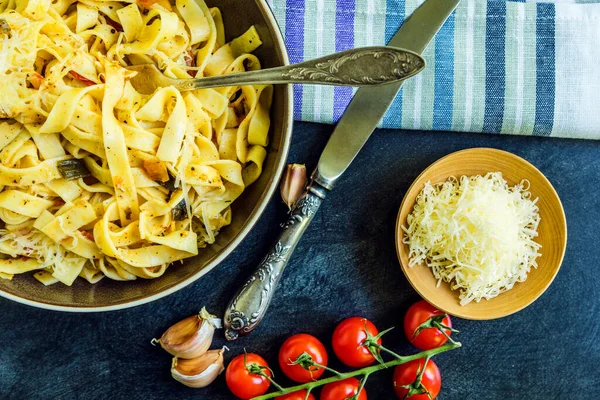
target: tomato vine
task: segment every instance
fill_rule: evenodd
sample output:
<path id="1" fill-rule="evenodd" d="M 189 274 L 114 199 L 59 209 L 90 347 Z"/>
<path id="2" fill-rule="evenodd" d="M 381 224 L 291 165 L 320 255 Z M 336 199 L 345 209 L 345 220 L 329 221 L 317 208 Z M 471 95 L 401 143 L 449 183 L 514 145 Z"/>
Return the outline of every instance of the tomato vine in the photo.
<path id="1" fill-rule="evenodd" d="M 330 368 L 326 369 L 334 374 L 333 376 L 303 384 L 285 388 L 275 384 L 277 391 L 255 397 L 251 400 L 265 400 L 292 393 L 306 389 L 306 397 L 307 399 L 313 389 L 323 386 L 329 383 L 335 382 L 355 377 L 361 377 L 359 391 L 350 399 L 357 399 L 364 386 L 366 381 L 370 375 L 378 371 L 410 362 L 411 361 L 422 359 L 428 360 L 435 355 L 459 348 L 463 345 L 459 342 L 452 340 L 448 343 L 442 346 L 407 356 L 401 356 L 377 343 L 378 339 L 390 330 L 390 328 L 376 336 L 369 335 L 362 345 L 367 347 L 373 354 L 379 362 L 378 364 L 371 366 L 344 373 L 339 372 Z M 324 367 L 320 365 L 315 365 L 304 353 L 297 358 L 293 363 L 304 366 L 302 368 L 308 369 L 315 366 Z M 411 386 L 415 394 L 420 389 L 420 376 L 416 376 L 415 387 Z M 380 352 L 384 352 L 391 356 L 393 359 L 389 361 L 384 361 Z M 442 328 L 436 318 L 436 321 L 430 321 L 431 327 Z M 423 375 L 421 370 L 419 375 Z"/>

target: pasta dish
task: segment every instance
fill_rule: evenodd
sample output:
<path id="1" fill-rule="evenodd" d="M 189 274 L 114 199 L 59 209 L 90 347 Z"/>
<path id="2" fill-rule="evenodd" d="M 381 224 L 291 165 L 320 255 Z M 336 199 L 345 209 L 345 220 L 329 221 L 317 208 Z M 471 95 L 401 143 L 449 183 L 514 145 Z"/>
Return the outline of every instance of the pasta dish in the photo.
<path id="1" fill-rule="evenodd" d="M 198 254 L 198 249 L 214 242 L 219 230 L 231 222 L 231 203 L 260 176 L 268 142 L 269 116 L 273 90 L 269 84 L 180 92 L 172 87 L 159 88 L 151 95 L 141 95 L 128 82 L 135 73 L 125 67 L 153 62 L 167 77 L 186 78 L 218 75 L 260 68 L 260 61 L 250 53 L 262 44 L 255 28 L 226 44 L 222 18 L 218 8 L 210 8 L 201 0 L 146 0 L 130 1 L 59 0 L 0 0 L 0 277 L 6 279 L 30 271 L 45 285 L 61 282 L 70 286 L 78 276 L 94 284 L 105 276 L 118 281 L 160 277 L 170 264 Z"/>

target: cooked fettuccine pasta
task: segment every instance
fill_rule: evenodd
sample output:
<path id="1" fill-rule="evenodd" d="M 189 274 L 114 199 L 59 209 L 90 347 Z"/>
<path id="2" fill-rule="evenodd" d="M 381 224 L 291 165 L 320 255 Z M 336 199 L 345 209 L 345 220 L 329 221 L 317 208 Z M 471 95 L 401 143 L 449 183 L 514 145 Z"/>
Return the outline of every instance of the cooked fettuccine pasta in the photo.
<path id="1" fill-rule="evenodd" d="M 170 78 L 212 76 L 260 68 L 259 60 L 250 53 L 262 44 L 255 28 L 226 44 L 220 10 L 207 7 L 203 0 L 149 0 L 129 1 L 61 0 L 0 0 L 0 221 L 0 278 L 11 279 L 17 274 L 35 270 L 34 276 L 45 285 L 60 282 L 70 286 L 78 276 L 93 284 L 105 276 L 118 281 L 160 277 L 171 263 L 197 255 L 199 249 L 213 242 L 220 229 L 231 222 L 231 203 L 261 174 L 270 123 L 269 114 L 273 90 L 271 86 L 248 86 L 180 92 L 172 87 L 161 88 L 151 95 L 140 95 L 129 82 L 134 73 L 123 67 L 135 64 L 154 63 Z"/>

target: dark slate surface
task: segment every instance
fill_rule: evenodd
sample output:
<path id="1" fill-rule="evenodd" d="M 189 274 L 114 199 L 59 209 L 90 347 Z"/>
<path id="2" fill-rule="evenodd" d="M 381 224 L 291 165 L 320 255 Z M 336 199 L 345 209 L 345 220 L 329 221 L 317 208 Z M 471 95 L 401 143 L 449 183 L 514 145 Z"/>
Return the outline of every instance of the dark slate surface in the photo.
<path id="1" fill-rule="evenodd" d="M 558 399 L 595 398 L 600 392 L 600 259 L 598 248 L 600 161 L 600 142 L 466 134 L 377 131 L 325 203 L 298 248 L 265 321 L 253 335 L 229 345 L 228 359 L 246 349 L 261 353 L 274 366 L 279 345 L 292 333 L 310 332 L 328 344 L 335 325 L 346 316 L 361 315 L 372 319 L 380 329 L 399 324 L 406 309 L 417 297 L 401 273 L 394 248 L 394 227 L 397 210 L 410 183 L 424 168 L 442 156 L 460 149 L 483 146 L 505 149 L 526 158 L 544 172 L 556 188 L 565 206 L 569 228 L 569 244 L 564 264 L 553 285 L 536 303 L 515 315 L 494 321 L 476 322 L 455 319 L 464 348 L 435 358 L 443 374 L 443 388 L 439 399 Z M 25 400 L 34 399 L 231 399 L 222 377 L 207 390 L 185 389 L 169 377 L 170 356 L 149 344 L 152 337 L 159 336 L 171 324 L 196 312 L 203 304 L 221 313 L 237 285 L 245 279 L 266 251 L 284 217 L 284 208 L 276 198 L 251 234 L 231 257 L 200 281 L 174 295 L 151 304 L 119 312 L 85 315 L 43 311 L 0 299 L 0 398 Z M 298 123 L 295 130 L 290 162 L 305 162 L 313 168 L 332 128 Z M 391 370 L 374 375 L 367 385 L 369 399 L 392 399 Z M 412 353 L 399 328 L 387 336 L 386 343 L 400 353 Z M 224 344 L 221 334 L 214 345 Z"/>

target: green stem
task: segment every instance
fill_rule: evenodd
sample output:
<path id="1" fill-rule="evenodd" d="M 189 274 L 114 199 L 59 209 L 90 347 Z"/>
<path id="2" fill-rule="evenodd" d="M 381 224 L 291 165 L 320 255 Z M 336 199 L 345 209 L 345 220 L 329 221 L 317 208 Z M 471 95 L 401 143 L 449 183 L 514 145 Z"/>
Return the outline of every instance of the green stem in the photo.
<path id="1" fill-rule="evenodd" d="M 395 355 L 396 359 L 382 364 L 378 364 L 368 367 L 323 379 L 292 387 L 282 389 L 277 392 L 270 393 L 251 399 L 254 400 L 265 400 L 274 398 L 283 395 L 306 389 L 309 390 L 334 382 L 353 377 L 369 375 L 375 372 L 409 362 L 415 360 L 430 357 L 448 351 L 456 349 L 461 347 L 460 342 L 448 343 L 443 346 L 433 349 L 421 352 L 408 356 L 403 356 Z"/>
<path id="2" fill-rule="evenodd" d="M 308 400 L 311 392 L 311 389 L 308 389 L 306 393 L 306 395 L 304 399 L 304 400 Z"/>
<path id="3" fill-rule="evenodd" d="M 366 382 L 370 375 L 370 373 L 366 373 L 361 380 L 360 385 L 356 394 L 355 397 L 357 400 L 359 397 L 359 396 L 364 388 Z"/>
<path id="4" fill-rule="evenodd" d="M 452 332 L 458 332 L 457 330 L 450 328 L 437 322 L 433 322 L 434 326 L 451 342 L 455 342 L 454 341 L 445 331 L 445 330 L 449 330 Z"/>
<path id="5" fill-rule="evenodd" d="M 401 359 L 405 357 L 401 356 L 394 352 L 390 350 L 383 346 L 379 345 L 376 346 L 382 351 L 386 352 L 391 355 L 397 359 Z"/>
<path id="6" fill-rule="evenodd" d="M 422 378 L 427 366 L 428 361 L 430 360 L 430 356 L 426 357 L 422 367 L 419 372 L 415 380 L 415 384 L 418 386 L 420 386 L 422 381 Z"/>
<path id="7" fill-rule="evenodd" d="M 316 368 L 321 368 L 334 374 L 338 376 L 339 376 L 343 375 L 339 372 L 333 369 L 323 365 L 313 362 L 313 366 L 318 367 Z"/>
<path id="8" fill-rule="evenodd" d="M 267 379 L 268 379 L 270 383 L 280 391 L 284 391 L 285 389 L 275 382 L 273 378 L 266 374 L 262 375 Z"/>
<path id="9" fill-rule="evenodd" d="M 333 373 L 339 376 L 340 374 L 339 372 L 333 369 L 315 362 L 312 356 L 306 352 L 304 352 L 298 356 L 296 360 L 294 361 L 289 360 L 290 363 L 287 365 L 298 365 L 310 373 L 312 379 L 312 372 L 315 372 L 311 368 L 315 367 L 316 369 L 320 368 Z"/>

